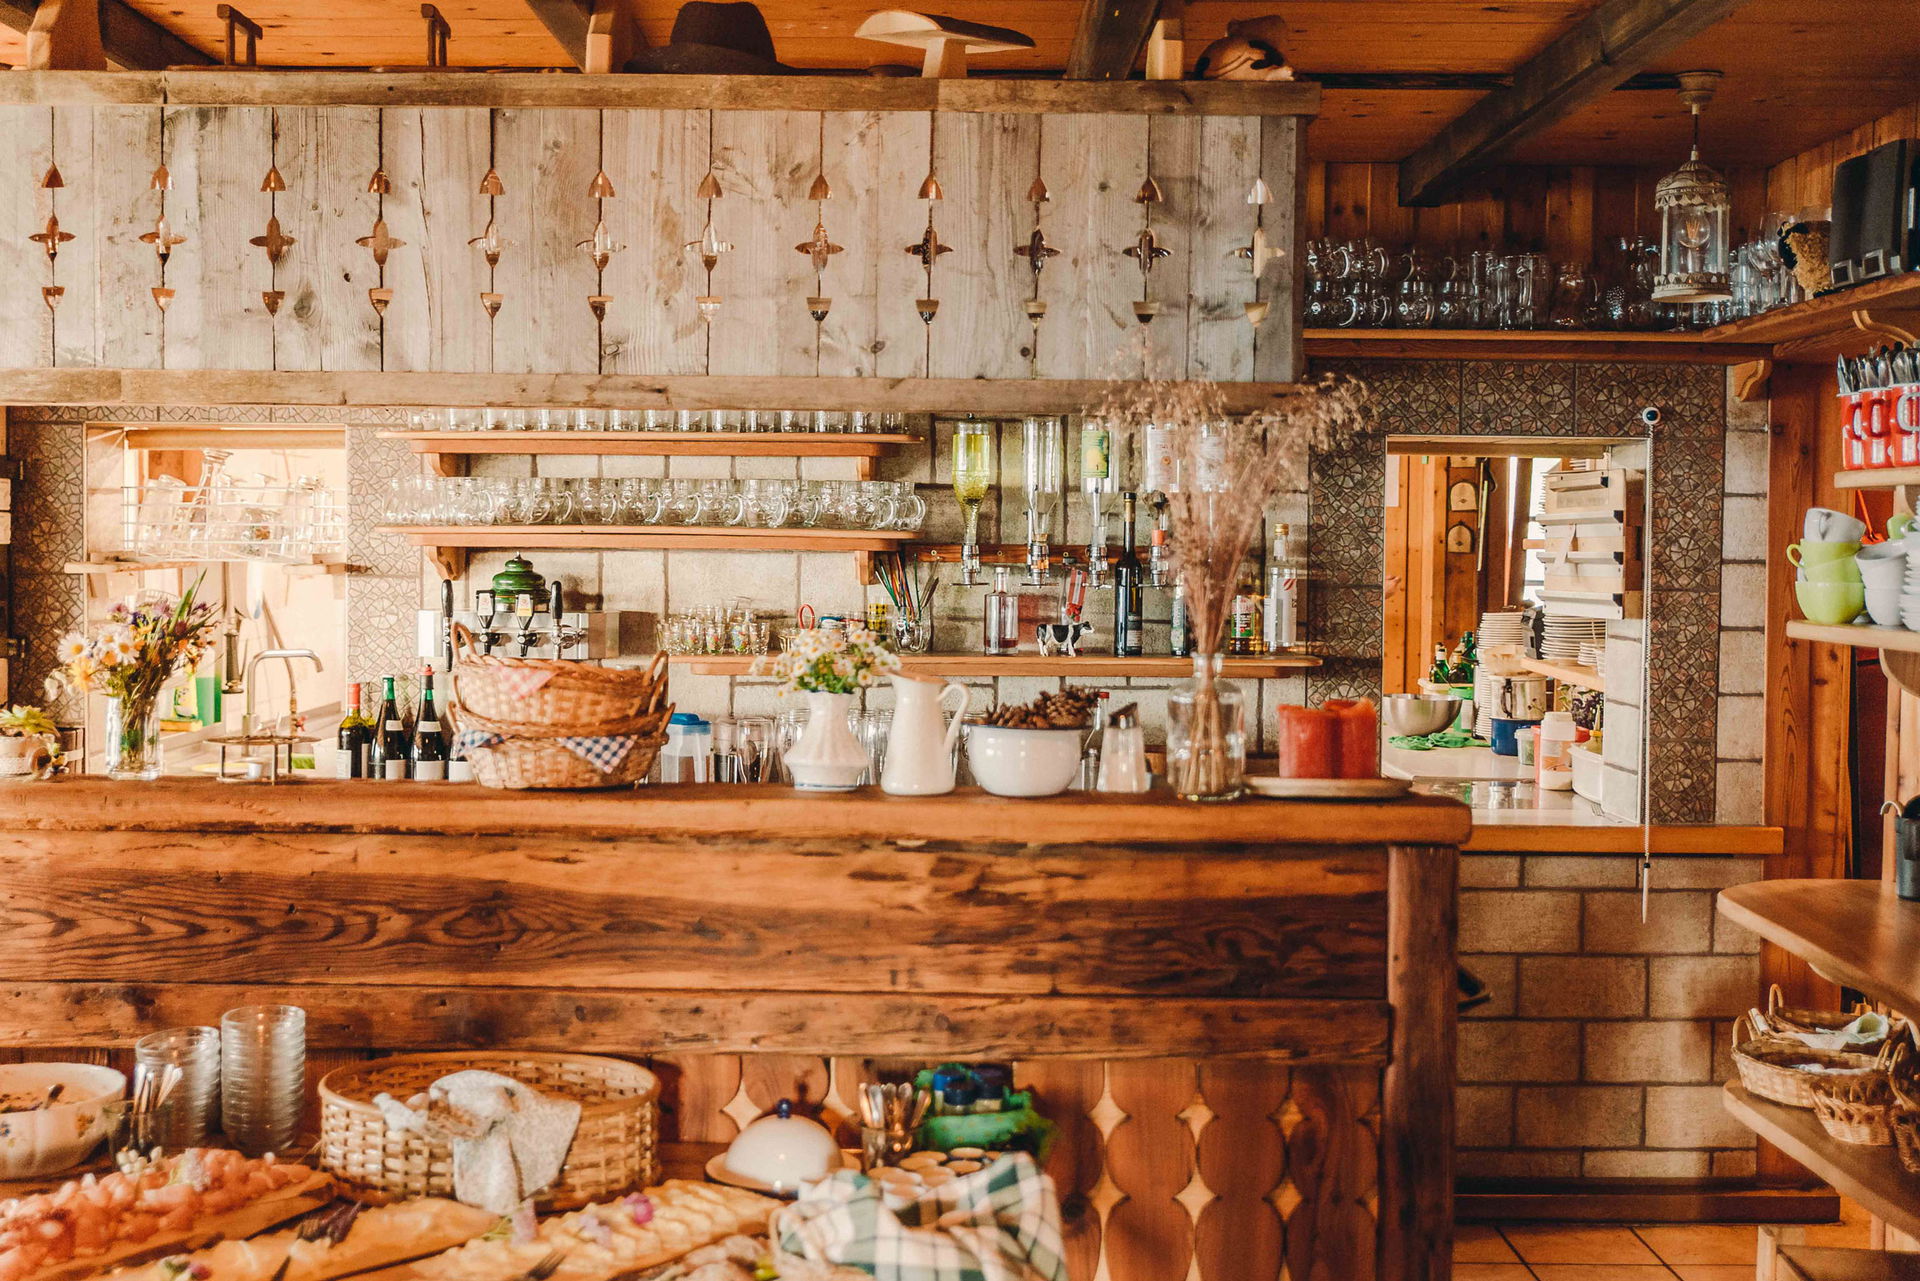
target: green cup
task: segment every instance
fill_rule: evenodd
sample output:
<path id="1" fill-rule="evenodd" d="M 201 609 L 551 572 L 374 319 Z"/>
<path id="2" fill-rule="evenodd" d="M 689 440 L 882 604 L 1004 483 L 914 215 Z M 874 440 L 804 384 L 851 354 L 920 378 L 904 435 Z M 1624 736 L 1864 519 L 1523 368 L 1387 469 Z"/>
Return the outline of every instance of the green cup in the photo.
<path id="1" fill-rule="evenodd" d="M 1857 560 L 1848 558 L 1844 559 L 1803 564 L 1801 571 L 1806 582 L 1862 583 L 1862 576 Z"/>
<path id="2" fill-rule="evenodd" d="M 1914 517 L 1905 513 L 1898 513 L 1890 517 L 1887 525 L 1888 539 L 1901 539 L 1914 523 Z"/>
<path id="3" fill-rule="evenodd" d="M 1860 583 L 1806 581 L 1795 583 L 1796 595 L 1801 611 L 1809 621 L 1827 625 L 1847 624 L 1853 622 L 1865 608 L 1865 589 Z"/>
<path id="4" fill-rule="evenodd" d="M 1849 560 L 1860 551 L 1861 545 L 1858 541 L 1836 542 L 1803 541 L 1787 546 L 1786 553 L 1788 561 L 1798 568 L 1839 560 Z"/>

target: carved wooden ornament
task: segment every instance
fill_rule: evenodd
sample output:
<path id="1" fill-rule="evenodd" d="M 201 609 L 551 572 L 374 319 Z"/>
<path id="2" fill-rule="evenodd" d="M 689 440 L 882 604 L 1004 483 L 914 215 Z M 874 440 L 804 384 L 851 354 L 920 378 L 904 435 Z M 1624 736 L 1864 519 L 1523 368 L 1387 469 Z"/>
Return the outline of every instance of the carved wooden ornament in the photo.
<path id="1" fill-rule="evenodd" d="M 297 242 L 294 238 L 284 235 L 277 216 L 270 216 L 264 234 L 250 239 L 249 244 L 264 249 L 270 263 L 276 265 L 284 258 L 287 250 Z"/>

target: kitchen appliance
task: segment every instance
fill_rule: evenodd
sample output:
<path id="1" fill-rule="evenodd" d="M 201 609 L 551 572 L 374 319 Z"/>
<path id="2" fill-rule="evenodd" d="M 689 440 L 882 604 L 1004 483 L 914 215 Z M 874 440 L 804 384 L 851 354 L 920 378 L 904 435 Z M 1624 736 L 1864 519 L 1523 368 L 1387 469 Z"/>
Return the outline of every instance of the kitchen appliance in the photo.
<path id="1" fill-rule="evenodd" d="M 477 648 L 484 654 L 499 649 L 513 656 L 595 661 L 619 656 L 623 611 L 567 610 L 563 584 L 556 580 L 550 583 L 524 558 L 516 555 L 492 580 L 490 587 L 475 591 L 471 610 L 454 609 L 455 586 L 452 580 L 442 581 L 440 608 L 417 611 L 417 656 L 442 661 L 446 671 L 453 667 L 453 627 L 458 623 L 472 632 Z"/>
<path id="2" fill-rule="evenodd" d="M 1522 722 L 1537 722 L 1543 719 L 1550 708 L 1547 677 L 1531 674 L 1520 675 L 1494 675 L 1490 680 L 1491 710 L 1493 717 Z"/>
<path id="3" fill-rule="evenodd" d="M 1911 270 L 1920 262 L 1920 141 L 1903 138 L 1838 164 L 1834 170 L 1829 258 L 1833 287 L 1844 287 Z"/>

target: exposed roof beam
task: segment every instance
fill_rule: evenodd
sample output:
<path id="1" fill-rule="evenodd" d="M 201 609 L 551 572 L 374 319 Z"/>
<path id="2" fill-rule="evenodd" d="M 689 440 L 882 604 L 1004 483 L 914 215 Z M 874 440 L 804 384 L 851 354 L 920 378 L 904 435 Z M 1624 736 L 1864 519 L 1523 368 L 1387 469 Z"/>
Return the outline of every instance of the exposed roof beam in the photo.
<path id="1" fill-rule="evenodd" d="M 1158 7 L 1158 0 L 1084 0 L 1076 33 L 1064 70 L 1064 78 L 1072 80 L 1120 80 L 1128 77 L 1145 44 Z"/>
<path id="2" fill-rule="evenodd" d="M 593 7 L 591 0 L 524 0 L 527 6 L 548 30 L 576 67 L 585 68 L 588 29 Z"/>
<path id="3" fill-rule="evenodd" d="M 1427 205 L 1440 204 L 1456 182 L 1497 159 L 1502 152 L 1553 124 L 1617 86 L 1739 8 L 1745 0 L 1606 0 L 1514 73 L 1513 84 L 1475 104 L 1400 165 L 1400 204 Z"/>
<path id="4" fill-rule="evenodd" d="M 109 61 L 119 68 L 131 70 L 159 70 L 170 66 L 211 65 L 215 60 L 120 0 L 102 0 L 100 7 L 100 28 L 102 43 Z M 39 0 L 0 0 L 0 23 L 22 33 L 30 28 Z"/>

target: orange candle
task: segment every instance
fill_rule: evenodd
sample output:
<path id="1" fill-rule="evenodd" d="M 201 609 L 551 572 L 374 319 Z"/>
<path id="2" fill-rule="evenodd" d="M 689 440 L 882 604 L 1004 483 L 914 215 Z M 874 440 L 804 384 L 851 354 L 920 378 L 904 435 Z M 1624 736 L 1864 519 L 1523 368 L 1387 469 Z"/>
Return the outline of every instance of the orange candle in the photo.
<path id="1" fill-rule="evenodd" d="M 1326 710 L 1282 705 L 1276 711 L 1278 722 L 1277 749 L 1277 774 L 1284 778 L 1340 778 L 1338 753 L 1339 727 L 1336 715 Z"/>
<path id="2" fill-rule="evenodd" d="M 1376 705 L 1369 699 L 1328 699 L 1323 707 L 1333 715 L 1337 730 L 1337 776 L 1344 779 L 1366 779 L 1379 777 L 1379 725 Z"/>

